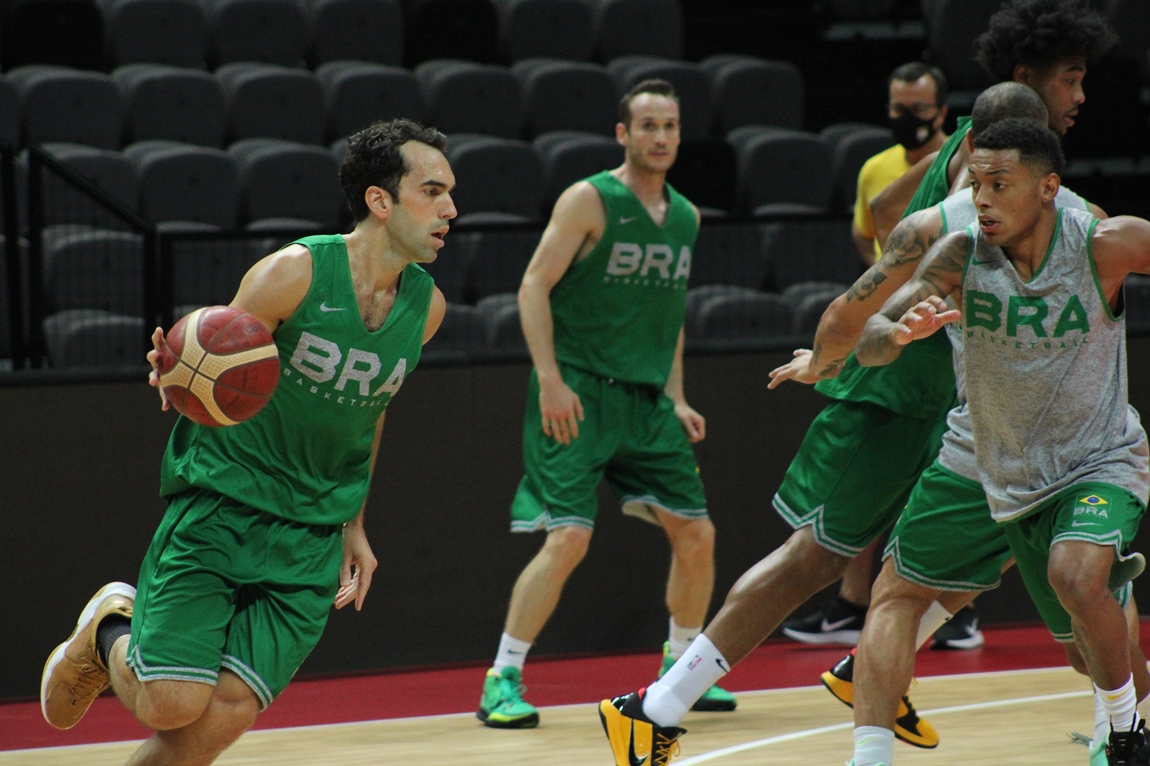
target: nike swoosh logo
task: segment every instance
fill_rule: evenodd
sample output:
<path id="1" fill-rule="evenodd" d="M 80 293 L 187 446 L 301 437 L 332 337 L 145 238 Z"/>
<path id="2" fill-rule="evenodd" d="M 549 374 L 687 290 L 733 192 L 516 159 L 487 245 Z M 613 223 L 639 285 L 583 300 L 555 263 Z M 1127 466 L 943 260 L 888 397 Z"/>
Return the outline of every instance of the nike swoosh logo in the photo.
<path id="1" fill-rule="evenodd" d="M 1084 521 L 1086 522 L 1072 521 L 1072 527 L 1088 526 L 1092 526 L 1097 525 L 1097 522 Z"/>
<path id="2" fill-rule="evenodd" d="M 323 312 L 327 312 L 342 311 L 346 309 L 344 308 L 330 307 L 326 306 L 326 302 L 323 302 L 319 308 Z"/>
<path id="3" fill-rule="evenodd" d="M 821 632 L 830 632 L 843 627 L 851 622 L 856 618 L 852 617 L 849 617 L 844 619 L 830 622 L 825 618 L 822 620 L 821 627 Z"/>
<path id="4" fill-rule="evenodd" d="M 618 220 L 620 224 L 625 224 L 629 223 L 637 218 L 637 215 L 632 217 L 622 217 Z"/>
<path id="5" fill-rule="evenodd" d="M 716 657 L 715 662 L 724 673 L 730 673 L 730 668 L 720 659 Z"/>
<path id="6" fill-rule="evenodd" d="M 992 264 L 996 261 L 992 260 L 975 260 L 972 262 L 976 265 L 987 265 Z"/>
<path id="7" fill-rule="evenodd" d="M 628 756 L 631 766 L 642 766 L 648 760 L 649 755 L 639 757 L 635 751 L 635 719 L 631 719 L 631 732 L 629 740 L 629 751 Z"/>

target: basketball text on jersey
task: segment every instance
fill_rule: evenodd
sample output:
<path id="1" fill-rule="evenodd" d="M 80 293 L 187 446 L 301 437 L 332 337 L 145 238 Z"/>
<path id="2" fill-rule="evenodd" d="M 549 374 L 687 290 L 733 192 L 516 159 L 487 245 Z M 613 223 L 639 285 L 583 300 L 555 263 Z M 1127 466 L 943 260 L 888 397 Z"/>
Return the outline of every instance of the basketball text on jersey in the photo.
<path id="1" fill-rule="evenodd" d="M 681 247 L 677 261 L 673 249 L 667 244 L 649 243 L 644 247 L 638 244 L 622 242 L 615 242 L 608 260 L 604 281 L 609 283 L 622 281 L 629 283 L 638 280 L 620 279 L 634 276 L 640 279 L 652 278 L 664 281 L 668 286 L 672 281 L 685 280 L 689 277 L 691 265 L 691 248 L 685 245 Z"/>
<path id="2" fill-rule="evenodd" d="M 394 369 L 384 378 L 380 359 L 376 353 L 350 348 L 345 354 L 338 344 L 304 331 L 290 360 L 290 367 L 313 382 L 309 390 L 314 394 L 323 393 L 323 399 L 360 407 L 382 407 L 397 393 L 405 378 L 407 363 L 406 357 L 399 358 Z M 292 369 L 285 367 L 283 373 L 285 377 L 292 377 Z M 380 377 L 383 381 L 372 391 L 372 386 Z M 297 384 L 306 385 L 302 378 L 296 377 Z M 348 389 L 348 383 L 354 384 Z"/>
<path id="3" fill-rule="evenodd" d="M 990 293 L 968 289 L 965 294 L 965 312 L 964 321 L 968 337 L 990 337 L 1002 329 L 1009 338 L 1019 338 L 1021 329 L 1027 327 L 1033 339 L 1014 341 L 1015 348 L 1025 348 L 1028 341 L 1031 348 L 1042 346 L 1048 348 L 1053 346 L 1049 343 L 1040 343 L 1038 339 L 1060 339 L 1074 331 L 1081 333 L 1083 342 L 1087 341 L 1086 335 L 1091 331 L 1086 311 L 1078 295 L 1070 294 L 1061 308 L 1049 305 L 1044 297 L 1008 296 L 1004 305 L 1003 297 Z M 984 328 L 986 332 L 976 334 L 976 328 Z M 1008 343 L 1003 337 L 1001 343 Z M 1066 341 L 1058 347 L 1065 347 Z"/>

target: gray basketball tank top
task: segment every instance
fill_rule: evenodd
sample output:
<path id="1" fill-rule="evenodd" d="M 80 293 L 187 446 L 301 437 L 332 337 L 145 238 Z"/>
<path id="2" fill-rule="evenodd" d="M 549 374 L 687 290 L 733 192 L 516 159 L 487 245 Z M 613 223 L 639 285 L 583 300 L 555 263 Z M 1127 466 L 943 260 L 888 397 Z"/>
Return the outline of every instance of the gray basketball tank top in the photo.
<path id="1" fill-rule="evenodd" d="M 978 471 L 994 518 L 999 522 L 1022 517 L 1062 490 L 1085 481 L 1108 483 L 1123 488 L 1144 501 L 1150 484 L 1150 453 L 1137 413 L 1128 404 L 1125 320 L 1113 315 L 1097 283 L 1090 241 L 1098 219 L 1078 210 L 1061 209 L 1047 257 L 1029 282 L 1022 280 L 1001 249 L 987 244 L 974 226 L 963 279 L 964 371 Z"/>
<path id="2" fill-rule="evenodd" d="M 963 339 L 964 331 L 961 319 L 945 326 L 952 348 L 958 405 L 947 414 L 947 430 L 943 437 L 943 445 L 939 455 L 939 461 L 942 466 L 959 475 L 974 481 L 979 481 L 969 410 L 966 404 L 965 377 L 963 358 Z M 942 219 L 941 236 L 975 225 L 977 221 L 977 209 L 974 203 L 973 191 L 968 188 L 955 193 L 939 204 L 938 208 Z M 1056 207 L 1090 211 L 1087 201 L 1079 195 L 1064 186 L 1060 186 L 1055 202 Z M 948 298 L 948 304 L 955 308 L 953 301 Z"/>

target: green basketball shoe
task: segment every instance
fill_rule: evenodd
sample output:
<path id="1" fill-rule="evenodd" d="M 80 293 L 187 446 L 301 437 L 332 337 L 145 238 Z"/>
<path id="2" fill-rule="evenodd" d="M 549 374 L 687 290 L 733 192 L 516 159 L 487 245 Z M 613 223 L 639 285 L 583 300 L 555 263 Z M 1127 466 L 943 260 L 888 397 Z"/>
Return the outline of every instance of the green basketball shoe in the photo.
<path id="1" fill-rule="evenodd" d="M 533 728 L 539 724 L 539 715 L 537 709 L 522 698 L 523 690 L 521 670 L 512 666 L 507 666 L 500 672 L 492 668 L 487 672 L 477 717 L 487 726 L 497 728 Z"/>
<path id="2" fill-rule="evenodd" d="M 736 709 L 737 703 L 735 696 L 717 685 L 712 685 L 692 706 L 691 710 L 709 712 L 723 711 L 732 711 Z M 669 642 L 665 642 L 664 647 L 662 664 L 657 677 L 662 678 L 665 673 L 673 666 L 676 660 L 669 654 Z"/>

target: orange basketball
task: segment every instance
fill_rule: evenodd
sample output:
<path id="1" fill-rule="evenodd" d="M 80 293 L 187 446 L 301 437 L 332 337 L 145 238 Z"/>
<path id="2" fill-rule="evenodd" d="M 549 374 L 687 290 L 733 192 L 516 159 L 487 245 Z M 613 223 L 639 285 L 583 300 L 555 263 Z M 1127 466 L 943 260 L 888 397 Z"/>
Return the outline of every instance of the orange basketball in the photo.
<path id="1" fill-rule="evenodd" d="M 159 361 L 160 384 L 172 405 L 186 417 L 207 426 L 231 426 L 252 417 L 267 404 L 275 390 L 280 376 L 278 350 L 270 333 L 257 318 L 239 309 L 228 306 L 213 306 L 196 310 L 179 320 L 167 334 Z"/>

